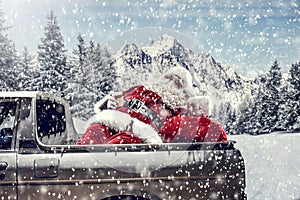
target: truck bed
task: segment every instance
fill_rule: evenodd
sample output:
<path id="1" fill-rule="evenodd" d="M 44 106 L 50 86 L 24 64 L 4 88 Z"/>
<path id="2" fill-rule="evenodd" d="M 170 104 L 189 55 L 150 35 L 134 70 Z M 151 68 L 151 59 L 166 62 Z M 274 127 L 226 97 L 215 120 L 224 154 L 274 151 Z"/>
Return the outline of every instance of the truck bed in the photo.
<path id="1" fill-rule="evenodd" d="M 59 195 L 63 195 L 65 199 L 73 199 L 74 196 L 79 197 L 89 196 L 92 199 L 103 199 L 111 197 L 123 197 L 132 195 L 136 197 L 148 199 L 244 199 L 245 175 L 244 162 L 239 150 L 235 149 L 232 142 L 226 143 L 206 143 L 184 144 L 142 145 L 119 145 L 73 146 L 71 145 L 67 148 L 44 146 L 41 156 L 31 156 L 27 154 L 22 155 L 22 162 L 29 163 L 24 166 L 30 166 L 30 163 L 35 163 L 34 172 L 29 168 L 23 169 L 26 175 L 21 177 L 19 184 L 22 186 L 19 191 L 23 195 L 38 191 L 41 186 L 47 185 L 45 193 L 34 193 L 41 198 L 49 198 L 49 193 Z M 72 195 L 68 196 L 62 189 L 71 187 Z M 51 163 L 54 165 L 51 171 Z M 33 181 L 31 177 L 35 177 Z"/>

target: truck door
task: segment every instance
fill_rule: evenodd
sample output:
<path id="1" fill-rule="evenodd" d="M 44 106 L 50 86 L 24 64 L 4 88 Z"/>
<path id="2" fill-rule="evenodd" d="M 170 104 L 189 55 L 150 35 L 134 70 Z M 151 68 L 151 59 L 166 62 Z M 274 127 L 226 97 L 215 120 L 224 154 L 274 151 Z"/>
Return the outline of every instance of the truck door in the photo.
<path id="1" fill-rule="evenodd" d="M 66 113 L 64 104 L 54 99 L 47 98 L 43 99 L 39 98 L 30 102 L 23 101 L 21 104 L 22 109 L 21 109 L 19 118 L 17 134 L 19 142 L 18 161 L 18 196 L 27 199 L 35 200 L 46 199 L 68 199 L 63 195 L 67 195 L 71 192 L 70 188 L 75 188 L 75 182 L 68 181 L 72 184 L 70 185 L 66 181 L 62 183 L 62 177 L 65 177 L 64 173 L 61 169 L 62 152 L 47 151 L 43 151 L 38 143 L 49 146 L 56 145 L 68 144 L 71 139 L 67 137 L 70 135 L 66 133 L 72 129 L 66 120 Z M 71 169 L 70 165 L 64 167 Z M 69 115 L 67 119 L 71 119 Z M 28 111 L 26 112 L 26 107 Z"/>
<path id="2" fill-rule="evenodd" d="M 15 130 L 14 126 L 16 117 L 17 103 L 15 102 L 11 102 L 7 100 L 0 100 L 0 194 L 1 198 L 8 199 L 17 199 L 17 194 L 16 187 L 17 183 L 16 174 L 16 151 L 14 150 L 15 144 Z"/>

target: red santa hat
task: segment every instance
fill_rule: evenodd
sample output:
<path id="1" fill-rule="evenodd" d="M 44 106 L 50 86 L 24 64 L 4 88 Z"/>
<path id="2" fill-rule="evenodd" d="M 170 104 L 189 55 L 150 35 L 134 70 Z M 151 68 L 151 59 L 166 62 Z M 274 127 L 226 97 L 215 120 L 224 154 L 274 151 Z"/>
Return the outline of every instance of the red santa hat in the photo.
<path id="1" fill-rule="evenodd" d="M 186 100 L 191 97 L 195 95 L 194 94 L 192 86 L 192 77 L 189 71 L 186 69 L 182 67 L 172 67 L 174 68 L 170 68 L 167 72 L 160 76 L 155 78 L 156 79 L 152 81 L 145 85 L 146 88 L 151 90 L 155 92 L 159 95 L 160 95 L 164 103 L 168 104 L 169 106 L 173 108 L 186 107 Z"/>

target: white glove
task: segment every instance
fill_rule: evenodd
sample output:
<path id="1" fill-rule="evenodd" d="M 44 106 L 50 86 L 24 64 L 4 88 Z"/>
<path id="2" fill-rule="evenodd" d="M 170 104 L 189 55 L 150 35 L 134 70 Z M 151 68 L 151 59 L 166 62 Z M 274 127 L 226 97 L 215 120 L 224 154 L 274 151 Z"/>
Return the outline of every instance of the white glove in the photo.
<path id="1" fill-rule="evenodd" d="M 95 113 L 99 113 L 101 111 L 105 109 L 115 109 L 117 108 L 117 104 L 115 98 L 112 94 L 109 94 L 103 97 L 100 101 L 95 104 L 94 109 Z"/>
<path id="2" fill-rule="evenodd" d="M 109 96 L 108 100 L 107 101 L 107 109 L 116 109 L 117 108 L 117 104 L 116 100 L 114 96 Z"/>

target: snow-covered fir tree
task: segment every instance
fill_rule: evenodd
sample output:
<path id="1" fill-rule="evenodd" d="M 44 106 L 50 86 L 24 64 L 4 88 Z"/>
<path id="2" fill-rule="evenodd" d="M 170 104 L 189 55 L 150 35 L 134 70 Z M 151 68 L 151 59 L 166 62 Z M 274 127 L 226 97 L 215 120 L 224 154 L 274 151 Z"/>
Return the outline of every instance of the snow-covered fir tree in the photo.
<path id="1" fill-rule="evenodd" d="M 26 46 L 25 46 L 20 58 L 20 66 L 19 71 L 22 72 L 18 74 L 18 78 L 19 86 L 20 90 L 34 90 L 34 85 L 32 84 L 32 80 L 37 77 L 38 77 L 37 72 L 34 68 L 33 63 L 33 57 Z"/>
<path id="2" fill-rule="evenodd" d="M 106 94 L 113 89 L 113 82 L 115 79 L 114 70 L 111 66 L 112 61 L 108 52 L 107 49 L 103 48 L 98 44 L 95 44 L 91 39 L 87 45 L 82 35 L 80 34 L 77 39 L 78 39 L 77 47 L 73 52 L 74 55 L 73 60 L 74 65 L 72 68 L 72 73 L 76 80 L 73 85 L 77 85 L 73 92 L 72 101 L 72 105 L 71 109 L 75 117 L 79 117 L 82 119 L 86 119 L 90 117 L 93 113 L 93 105 L 101 98 Z"/>
<path id="3" fill-rule="evenodd" d="M 85 61 L 86 63 L 87 54 L 87 52 L 88 54 L 87 49 L 84 38 L 82 34 L 79 34 L 77 38 L 78 40 L 77 48 L 73 50 L 73 54 L 74 54 L 76 58 L 77 56 L 76 61 L 79 63 L 77 64 L 78 68 L 79 68 L 84 65 Z"/>
<path id="4" fill-rule="evenodd" d="M 227 134 L 243 134 L 239 132 L 237 132 L 237 118 L 237 115 L 236 110 L 229 102 L 226 107 L 226 109 L 224 113 L 226 113 L 226 117 L 224 125 L 224 130 L 225 130 Z"/>
<path id="5" fill-rule="evenodd" d="M 263 116 L 263 120 L 265 120 L 265 126 L 263 133 L 267 132 L 267 133 L 275 131 L 278 131 L 278 128 L 276 126 L 277 123 L 279 118 L 279 114 L 278 111 L 280 106 L 283 102 L 282 95 L 281 96 L 282 86 L 282 76 L 281 69 L 278 62 L 276 60 L 271 67 L 267 75 L 266 83 L 267 91 L 266 102 L 265 113 Z"/>
<path id="6" fill-rule="evenodd" d="M 91 65 L 92 74 L 93 74 L 91 82 L 91 87 L 98 93 L 102 93 L 106 94 L 113 89 L 113 86 L 115 78 L 115 70 L 112 66 L 112 61 L 110 57 L 110 55 L 107 49 L 106 48 L 102 48 L 99 44 L 97 44 L 92 51 L 90 55 Z"/>
<path id="7" fill-rule="evenodd" d="M 0 10 L 0 78 L 0 90 L 4 91 L 17 90 L 18 88 L 18 82 L 16 78 L 18 74 L 18 64 L 19 62 L 15 45 L 8 37 L 7 33 L 8 27 L 5 26 L 5 20 L 3 16 L 3 12 L 1 8 Z"/>
<path id="8" fill-rule="evenodd" d="M 40 67 L 41 74 L 40 78 L 37 82 L 40 88 L 39 89 L 44 91 L 53 92 L 58 92 L 60 95 L 65 96 L 65 91 L 67 88 L 70 74 L 70 70 L 67 64 L 66 50 L 64 46 L 64 42 L 63 37 L 60 31 L 60 27 L 57 18 L 54 14 L 52 10 L 47 16 L 47 25 L 44 30 L 44 36 L 41 40 L 41 44 L 38 47 L 38 59 Z"/>
<path id="9" fill-rule="evenodd" d="M 255 118 L 256 116 L 256 110 L 254 106 L 254 98 L 252 98 L 252 97 L 257 95 L 256 90 L 252 90 L 251 93 L 251 95 L 246 95 L 243 102 L 239 107 L 239 111 L 236 123 L 237 123 L 236 126 L 232 127 L 231 133 L 240 134 L 253 134 L 253 126 L 251 120 Z"/>
<path id="10" fill-rule="evenodd" d="M 261 76 L 260 80 L 258 84 L 258 88 L 252 92 L 253 96 L 253 102 L 249 102 L 248 106 L 244 111 L 243 116 L 240 117 L 239 127 L 239 131 L 246 133 L 255 135 L 260 134 L 269 133 L 277 130 L 276 126 L 278 119 L 278 112 L 279 106 L 282 100 L 280 94 L 281 88 L 280 88 L 282 81 L 282 76 L 279 65 L 277 61 L 275 61 L 268 72 L 265 76 Z"/>
<path id="11" fill-rule="evenodd" d="M 78 42 L 76 49 L 73 50 L 74 57 L 72 59 L 72 70 L 71 72 L 74 78 L 73 81 L 73 86 L 74 86 L 72 95 L 71 99 L 71 109 L 73 116 L 81 119 L 86 120 L 92 115 L 94 101 L 96 100 L 96 96 L 90 88 L 89 90 L 89 84 L 88 77 L 91 72 L 89 65 L 90 65 L 89 56 L 89 50 L 83 37 L 80 33 L 77 38 Z"/>
<path id="12" fill-rule="evenodd" d="M 80 94 L 79 90 L 81 86 L 82 80 L 82 73 L 84 70 L 83 71 L 81 67 L 82 67 L 84 62 L 86 58 L 85 47 L 86 49 L 85 44 L 82 34 L 79 34 L 78 38 L 77 36 L 78 41 L 77 48 L 73 49 L 72 53 L 73 53 L 74 56 L 71 56 L 69 66 L 70 64 L 70 72 L 72 77 L 73 77 L 70 81 L 70 85 L 71 85 L 73 89 L 71 93 L 68 93 L 68 94 L 70 101 L 71 107 L 72 107 L 80 103 L 80 101 L 77 101 L 78 97 L 79 93 Z"/>
<path id="13" fill-rule="evenodd" d="M 289 75 L 286 86 L 284 88 L 281 93 L 281 95 L 283 100 L 279 110 L 279 120 L 277 124 L 277 127 L 290 132 L 298 131 L 299 133 L 300 127 L 300 74 L 300 62 L 292 65 L 289 71 Z"/>

